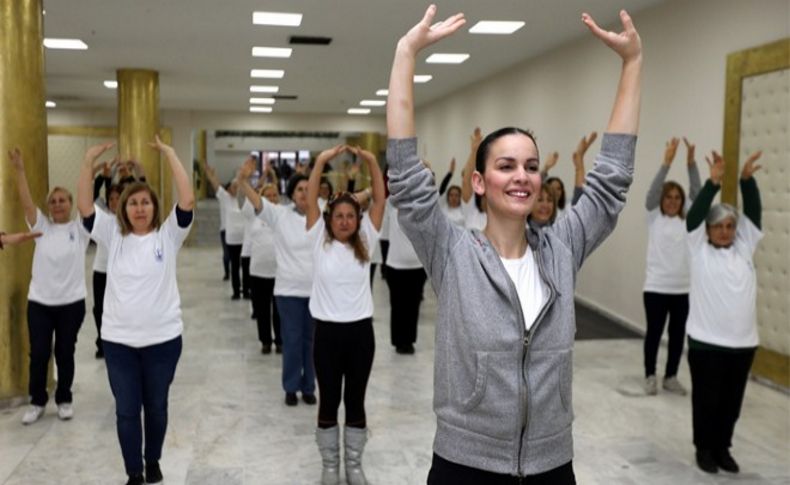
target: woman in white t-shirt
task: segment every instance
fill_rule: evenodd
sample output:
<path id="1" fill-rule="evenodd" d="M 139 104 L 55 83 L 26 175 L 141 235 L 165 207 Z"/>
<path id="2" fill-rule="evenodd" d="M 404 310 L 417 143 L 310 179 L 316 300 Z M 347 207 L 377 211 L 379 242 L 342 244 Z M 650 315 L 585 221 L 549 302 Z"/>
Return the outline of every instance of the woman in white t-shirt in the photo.
<path id="1" fill-rule="evenodd" d="M 176 279 L 176 257 L 189 232 L 193 217 L 194 197 L 191 181 L 172 147 L 162 143 L 157 136 L 154 146 L 164 154 L 169 164 L 177 191 L 177 204 L 161 224 L 158 197 L 146 183 L 133 182 L 124 189 L 116 214 L 112 215 L 94 206 L 91 191 L 90 166 L 95 158 L 114 144 L 98 145 L 87 149 L 78 187 L 78 206 L 85 227 L 91 231 L 91 237 L 108 248 L 107 284 L 104 302 L 102 337 L 109 382 L 115 399 L 117 431 L 129 485 L 162 482 L 162 474 L 159 466 L 168 420 L 168 395 L 182 348 L 183 326 L 179 292 Z"/>
<path id="2" fill-rule="evenodd" d="M 678 147 L 679 139 L 673 138 L 666 143 L 663 162 L 648 191 L 646 198 L 648 229 L 647 267 L 643 296 L 647 326 L 644 344 L 645 391 L 647 395 L 657 395 L 656 360 L 661 339 L 668 316 L 668 349 L 663 384 L 664 390 L 686 396 L 686 391 L 676 377 L 682 354 L 688 308 L 689 281 L 687 235 L 685 220 L 686 199 L 683 187 L 673 181 L 665 181 Z M 700 177 L 694 158 L 694 146 L 684 138 L 687 149 L 687 165 L 689 181 L 689 200 L 694 201 L 700 189 Z"/>
<path id="3" fill-rule="evenodd" d="M 728 204 L 711 205 L 722 183 L 726 163 L 717 153 L 713 152 L 713 163 L 709 159 L 710 177 L 699 193 L 688 213 L 687 221 L 690 274 L 690 308 L 687 324 L 689 345 L 688 358 L 692 382 L 692 407 L 693 439 L 696 450 L 696 462 L 701 470 L 714 474 L 720 469 L 736 474 L 740 468 L 729 452 L 735 425 L 738 419 L 751 365 L 759 342 L 756 313 L 757 286 L 753 255 L 763 235 L 761 228 L 761 203 L 758 187 L 753 175 L 761 167 L 754 162 L 762 155 L 758 150 L 744 162 L 740 178 L 740 186 L 743 205 L 743 216 L 739 216 L 736 209 Z"/>
<path id="4" fill-rule="evenodd" d="M 104 357 L 101 335 L 102 320 L 104 296 L 106 286 L 108 250 L 105 245 L 97 242 L 93 265 L 92 285 L 93 291 L 93 307 L 92 311 L 97 331 L 96 346 L 95 358 L 99 359 Z M 96 197 L 97 205 L 100 209 L 105 210 L 112 216 L 116 213 L 120 197 L 123 191 L 123 185 L 113 184 L 107 190 L 106 199 L 106 204 Z"/>
<path id="5" fill-rule="evenodd" d="M 372 153 L 361 149 L 339 145 L 320 153 L 308 184 L 306 221 L 309 238 L 314 241 L 313 257 L 314 277 L 310 302 L 310 312 L 316 322 L 315 333 L 314 358 L 320 395 L 316 437 L 323 464 L 322 484 L 339 484 L 339 442 L 338 409 L 342 398 L 346 412 L 344 432 L 345 470 L 347 480 L 350 485 L 363 485 L 367 483 L 361 465 L 361 458 L 367 434 L 364 398 L 373 361 L 375 342 L 372 323 L 373 301 L 369 280 L 371 257 L 378 240 L 385 204 L 384 181 L 378 162 Z M 368 214 L 363 216 L 360 203 L 354 195 L 348 192 L 337 192 L 328 202 L 322 216 L 318 202 L 320 175 L 323 165 L 346 150 L 362 158 L 369 168 L 372 185 L 372 202 Z"/>
<path id="6" fill-rule="evenodd" d="M 486 205 L 488 200 L 474 193 L 472 185 L 472 176 L 475 170 L 475 159 L 477 148 L 480 144 L 482 140 L 482 134 L 480 128 L 476 127 L 473 133 L 470 137 L 470 143 L 471 147 L 469 156 L 462 175 L 461 199 L 461 207 L 464 218 L 464 227 L 467 229 L 474 229 L 478 231 L 483 231 L 487 225 Z"/>
<path id="7" fill-rule="evenodd" d="M 539 227 L 549 226 L 554 223 L 557 215 L 557 200 L 550 186 L 542 184 L 534 208 L 528 217 L 528 221 L 532 222 Z"/>
<path id="8" fill-rule="evenodd" d="M 43 233 L 41 237 L 35 240 L 31 278 L 28 295 L 27 317 L 30 348 L 29 383 L 30 404 L 22 418 L 23 424 L 31 424 L 42 416 L 49 397 L 47 391 L 47 377 L 54 336 L 54 351 L 57 368 L 57 386 L 55 396 L 59 419 L 64 420 L 72 419 L 73 413 L 71 388 L 75 372 L 74 355 L 77 335 L 84 318 L 86 292 L 84 266 L 89 236 L 77 219 L 71 219 L 72 195 L 63 187 L 55 187 L 47 198 L 48 216 L 35 206 L 28 185 L 21 151 L 17 148 L 9 152 L 10 160 L 16 174 L 15 181 L 27 223 L 31 231 Z"/>

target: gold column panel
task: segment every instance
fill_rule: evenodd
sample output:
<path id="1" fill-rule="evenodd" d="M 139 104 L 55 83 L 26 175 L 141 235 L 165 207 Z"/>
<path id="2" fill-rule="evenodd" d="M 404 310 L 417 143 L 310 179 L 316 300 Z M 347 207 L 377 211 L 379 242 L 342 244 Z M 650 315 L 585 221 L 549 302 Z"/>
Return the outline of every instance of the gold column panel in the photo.
<path id="1" fill-rule="evenodd" d="M 193 180 L 196 197 L 196 200 L 204 200 L 207 196 L 207 184 L 208 182 L 202 165 L 207 162 L 207 134 L 206 130 L 198 130 L 196 137 L 196 156 L 198 163 L 193 165 Z"/>
<path id="2" fill-rule="evenodd" d="M 47 144 L 47 127 L 45 101 L 42 0 L 0 0 L 0 65 L 4 66 L 0 71 L 0 159 L 0 231 L 11 232 L 27 230 L 15 183 L 13 169 L 7 159 L 7 151 L 18 146 L 23 154 L 29 183 L 34 202 L 44 208 L 48 189 Z M 0 401 L 10 401 L 24 398 L 27 394 L 29 348 L 26 313 L 27 295 L 31 271 L 33 243 L 0 250 L 0 266 L 3 270 L 3 276 L 0 280 Z"/>
<path id="3" fill-rule="evenodd" d="M 116 76 L 118 86 L 117 91 L 118 111 L 118 153 L 122 160 L 133 158 L 139 161 L 143 167 L 148 184 L 159 194 L 161 200 L 160 154 L 148 145 L 159 131 L 159 99 L 158 72 L 150 70 L 138 69 L 118 69 Z"/>
<path id="4" fill-rule="evenodd" d="M 379 133 L 369 132 L 365 132 L 355 136 L 346 138 L 347 144 L 354 146 L 358 145 L 362 148 L 376 155 L 380 165 L 383 165 L 382 155 L 386 146 L 386 140 L 382 144 L 382 137 Z M 367 166 L 363 164 L 355 186 L 355 190 L 365 189 L 370 186 L 370 174 Z"/>

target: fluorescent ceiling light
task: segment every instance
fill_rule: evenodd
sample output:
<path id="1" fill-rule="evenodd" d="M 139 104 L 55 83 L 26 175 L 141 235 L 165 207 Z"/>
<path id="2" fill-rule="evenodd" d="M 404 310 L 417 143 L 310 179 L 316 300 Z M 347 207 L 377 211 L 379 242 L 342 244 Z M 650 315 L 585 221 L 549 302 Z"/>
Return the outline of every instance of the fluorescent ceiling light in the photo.
<path id="1" fill-rule="evenodd" d="M 45 107 L 48 108 L 54 108 L 56 107 L 56 103 L 53 101 L 46 101 L 45 103 Z"/>
<path id="2" fill-rule="evenodd" d="M 118 85 L 118 82 L 114 80 L 105 80 L 103 83 L 106 88 L 111 89 L 117 89 Z"/>
<path id="3" fill-rule="evenodd" d="M 384 106 L 387 102 L 383 100 L 362 100 L 360 103 L 361 106 Z"/>
<path id="4" fill-rule="evenodd" d="M 284 77 L 284 70 L 259 69 L 251 69 L 251 77 L 256 78 L 269 78 L 278 79 Z"/>
<path id="5" fill-rule="evenodd" d="M 347 110 L 348 115 L 349 114 L 357 114 L 359 115 L 368 114 L 372 111 L 371 110 L 366 108 L 351 108 Z"/>
<path id="6" fill-rule="evenodd" d="M 378 96 L 388 96 L 388 89 L 378 89 L 375 94 Z"/>
<path id="7" fill-rule="evenodd" d="M 272 111 L 272 107 L 266 106 L 250 106 L 249 111 L 255 113 L 271 113 Z"/>
<path id="8" fill-rule="evenodd" d="M 277 93 L 280 87 L 276 86 L 254 85 L 250 86 L 250 93 Z"/>
<path id="9" fill-rule="evenodd" d="M 413 79 L 415 83 L 425 83 L 429 82 L 432 78 L 432 75 L 414 75 Z"/>
<path id="10" fill-rule="evenodd" d="M 258 47 L 252 47 L 252 56 L 257 57 L 285 58 L 291 58 L 293 48 Z"/>
<path id="11" fill-rule="evenodd" d="M 45 47 L 52 49 L 86 50 L 89 47 L 82 40 L 78 39 L 52 38 L 45 38 L 43 42 Z"/>
<path id="12" fill-rule="evenodd" d="M 464 62 L 470 57 L 469 54 L 461 53 L 456 54 L 446 53 L 434 53 L 427 58 L 425 62 L 427 63 L 444 64 L 459 64 Z"/>
<path id="13" fill-rule="evenodd" d="M 249 99 L 250 104 L 266 104 L 270 105 L 275 103 L 275 99 L 273 98 L 258 98 L 254 97 Z"/>
<path id="14" fill-rule="evenodd" d="M 480 21 L 468 30 L 470 33 L 481 34 L 511 34 L 523 27 L 526 23 L 522 21 Z"/>
<path id="15" fill-rule="evenodd" d="M 253 24 L 258 25 L 287 26 L 300 26 L 302 19 L 302 14 L 296 13 L 266 12 L 262 11 L 253 12 Z"/>

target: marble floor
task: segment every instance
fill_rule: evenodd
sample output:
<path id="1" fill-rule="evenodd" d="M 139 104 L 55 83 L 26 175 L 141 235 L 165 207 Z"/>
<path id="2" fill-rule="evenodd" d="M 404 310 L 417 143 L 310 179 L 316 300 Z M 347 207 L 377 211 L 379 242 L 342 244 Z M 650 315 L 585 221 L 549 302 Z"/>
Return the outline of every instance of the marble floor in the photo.
<path id="1" fill-rule="evenodd" d="M 184 248 L 180 256 L 179 278 L 185 319 L 184 350 L 171 391 L 170 422 L 162 463 L 166 484 L 317 484 L 321 465 L 313 437 L 316 407 L 302 405 L 286 409 L 280 385 L 280 359 L 275 355 L 262 355 L 247 302 L 229 300 L 229 285 L 220 281 L 219 249 L 215 247 Z M 741 418 L 736 429 L 733 452 L 743 468 L 739 475 L 706 475 L 693 465 L 689 399 L 664 393 L 649 398 L 640 394 L 641 341 L 637 339 L 579 341 L 576 346 L 574 390 L 575 402 L 575 468 L 579 484 L 790 484 L 790 396 L 750 381 Z M 123 484 L 125 479 L 114 427 L 114 410 L 103 361 L 93 359 L 95 328 L 89 315 L 83 326 L 77 351 L 77 373 L 74 388 L 75 419 L 61 423 L 50 403 L 42 420 L 30 426 L 21 425 L 22 407 L 0 409 L 0 482 L 9 485 L 68 484 Z M 366 473 L 373 485 L 425 483 L 431 456 L 431 443 L 435 426 L 431 406 L 433 345 L 432 338 L 436 306 L 432 291 L 426 287 L 417 352 L 414 356 L 397 355 L 388 343 L 388 297 L 385 284 L 377 278 L 375 285 L 377 350 L 367 401 L 370 436 L 364 459 Z M 679 379 L 688 386 L 689 378 L 685 362 Z"/>

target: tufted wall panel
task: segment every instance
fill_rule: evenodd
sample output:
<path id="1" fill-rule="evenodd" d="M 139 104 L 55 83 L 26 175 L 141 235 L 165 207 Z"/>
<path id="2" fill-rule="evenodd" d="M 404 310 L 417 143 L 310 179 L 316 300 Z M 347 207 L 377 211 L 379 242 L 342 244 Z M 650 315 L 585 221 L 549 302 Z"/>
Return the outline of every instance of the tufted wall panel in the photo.
<path id="1" fill-rule="evenodd" d="M 763 155 L 759 162 L 763 167 L 756 175 L 761 192 L 763 211 L 762 225 L 765 236 L 754 255 L 758 276 L 758 322 L 761 346 L 784 355 L 790 355 L 790 131 L 790 68 L 743 78 L 742 91 L 741 132 L 739 160 L 743 163 L 750 153 L 763 149 Z"/>
<path id="2" fill-rule="evenodd" d="M 48 135 L 49 183 L 50 190 L 56 186 L 66 187 L 75 197 L 77 180 L 85 151 L 89 146 L 107 141 L 107 139 L 88 136 L 60 135 Z M 100 161 L 111 160 L 116 154 L 115 147 L 101 156 Z"/>

